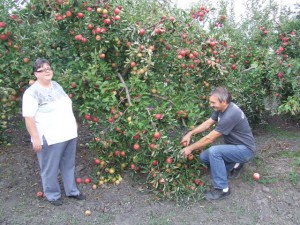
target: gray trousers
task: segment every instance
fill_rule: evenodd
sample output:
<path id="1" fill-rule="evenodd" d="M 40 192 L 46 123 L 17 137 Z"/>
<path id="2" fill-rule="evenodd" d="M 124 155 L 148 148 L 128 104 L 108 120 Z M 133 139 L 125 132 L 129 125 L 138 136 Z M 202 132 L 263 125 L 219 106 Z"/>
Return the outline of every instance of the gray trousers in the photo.
<path id="1" fill-rule="evenodd" d="M 75 158 L 76 152 L 77 138 L 72 139 L 65 142 L 54 144 L 49 146 L 43 136 L 43 144 L 42 151 L 37 154 L 38 159 L 40 167 L 43 189 L 45 195 L 48 200 L 51 201 L 59 199 L 61 196 L 61 192 L 59 183 L 58 178 L 58 174 L 59 170 L 60 170 L 63 181 L 66 196 L 71 196 L 80 194 L 75 181 Z"/>

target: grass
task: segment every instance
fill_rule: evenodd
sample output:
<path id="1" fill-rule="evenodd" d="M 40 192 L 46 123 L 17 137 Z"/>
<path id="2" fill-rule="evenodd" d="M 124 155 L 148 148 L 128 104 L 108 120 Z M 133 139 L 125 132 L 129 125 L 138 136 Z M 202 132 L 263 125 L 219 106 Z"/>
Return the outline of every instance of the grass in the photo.
<path id="1" fill-rule="evenodd" d="M 292 169 L 292 171 L 290 171 L 288 177 L 289 175 L 289 181 L 295 186 L 299 183 L 300 179 L 299 172 L 300 174 L 300 150 L 298 151 L 288 151 L 282 152 L 280 153 L 280 157 L 283 157 L 292 159 L 292 163 L 290 164 Z"/>
<path id="2" fill-rule="evenodd" d="M 241 204 L 233 203 L 232 204 L 228 206 L 223 210 L 230 213 L 231 214 L 235 214 L 236 216 L 240 216 L 245 215 L 246 211 L 246 210 Z"/>
<path id="3" fill-rule="evenodd" d="M 99 224 L 110 224 L 115 220 L 115 216 L 111 214 L 106 213 L 102 213 L 98 218 L 97 222 L 99 222 Z"/>
<path id="4" fill-rule="evenodd" d="M 266 125 L 263 127 L 265 131 L 273 136 L 274 136 L 278 138 L 284 138 L 293 140 L 295 139 L 296 141 L 299 137 L 299 134 L 300 132 L 291 131 L 283 129 L 284 128 L 277 127 L 270 125 Z"/>
<path id="5" fill-rule="evenodd" d="M 5 217 L 4 208 L 3 209 L 4 205 L 2 205 L 0 209 L 0 221 L 4 221 Z M 3 206 L 3 207 L 2 208 L 2 206 Z"/>
<path id="6" fill-rule="evenodd" d="M 298 173 L 294 172 L 296 171 L 291 171 L 289 174 L 289 179 L 291 183 L 295 186 L 297 185 L 299 181 L 299 177 Z"/>
<path id="7" fill-rule="evenodd" d="M 283 149 L 277 150 L 272 156 L 278 158 L 288 158 L 292 161 L 290 165 L 291 171 L 284 176 L 286 181 L 287 179 L 291 184 L 295 186 L 299 183 L 300 179 L 299 175 L 300 167 L 300 149 L 293 151 L 289 150 L 288 146 L 284 147 L 279 145 L 278 147 Z M 278 127 L 270 125 L 265 125 L 264 130 L 275 138 L 275 141 L 280 139 L 279 144 L 284 140 L 290 140 L 295 141 L 299 140 L 300 132 L 296 131 L 290 131 L 283 128 Z M 269 170 L 264 161 L 263 157 L 256 157 L 252 160 L 257 169 L 263 173 L 260 175 L 267 174 L 272 174 L 272 171 Z M 279 177 L 270 177 L 266 176 L 261 178 L 258 182 L 263 184 L 267 184 L 279 182 Z M 249 178 L 252 180 L 252 177 Z"/>

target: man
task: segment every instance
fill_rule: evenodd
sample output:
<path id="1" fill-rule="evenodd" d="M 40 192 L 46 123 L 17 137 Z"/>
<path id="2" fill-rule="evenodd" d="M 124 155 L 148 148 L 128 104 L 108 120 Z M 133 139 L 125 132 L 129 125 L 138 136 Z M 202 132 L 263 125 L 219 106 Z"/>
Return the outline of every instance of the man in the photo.
<path id="1" fill-rule="evenodd" d="M 256 148 L 253 135 L 247 119 L 242 110 L 235 104 L 231 102 L 231 95 L 224 87 L 217 87 L 210 95 L 209 101 L 210 107 L 214 109 L 212 116 L 207 120 L 193 130 L 187 133 L 182 139 L 181 143 L 186 147 L 182 149 L 183 155 L 187 156 L 193 152 L 191 151 L 202 149 L 215 141 L 218 137 L 223 136 L 224 144 L 212 146 L 200 154 L 200 160 L 205 164 L 210 167 L 214 190 L 206 193 L 204 197 L 208 200 L 218 200 L 230 195 L 230 191 L 227 176 L 227 171 L 234 177 L 238 176 L 244 164 L 253 158 Z M 193 144 L 189 145 L 192 135 L 204 132 L 214 125 L 216 124 L 215 128 L 208 134 Z"/>

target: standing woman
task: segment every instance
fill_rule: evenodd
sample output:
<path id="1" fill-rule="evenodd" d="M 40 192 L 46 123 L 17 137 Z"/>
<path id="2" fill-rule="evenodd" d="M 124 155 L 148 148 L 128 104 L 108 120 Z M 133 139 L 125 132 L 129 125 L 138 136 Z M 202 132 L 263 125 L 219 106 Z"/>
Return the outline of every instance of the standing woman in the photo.
<path id="1" fill-rule="evenodd" d="M 84 200 L 85 196 L 80 193 L 75 181 L 75 160 L 77 140 L 77 124 L 72 109 L 72 102 L 59 84 L 52 80 L 53 74 L 49 61 L 45 59 L 37 59 L 33 66 L 33 72 L 37 79 L 35 83 L 30 86 L 25 92 L 23 96 L 22 107 L 22 114 L 25 119 L 26 128 L 30 135 L 33 149 L 37 154 L 40 167 L 44 194 L 50 203 L 57 206 L 62 205 L 61 192 L 58 177 L 59 169 L 63 180 L 66 196 L 74 198 L 78 200 Z"/>

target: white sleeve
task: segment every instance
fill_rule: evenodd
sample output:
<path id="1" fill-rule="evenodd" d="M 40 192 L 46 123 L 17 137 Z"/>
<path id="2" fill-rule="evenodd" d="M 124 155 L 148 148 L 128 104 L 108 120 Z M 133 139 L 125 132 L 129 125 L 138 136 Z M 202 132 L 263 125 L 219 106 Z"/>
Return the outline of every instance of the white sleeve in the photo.
<path id="1" fill-rule="evenodd" d="M 22 105 L 22 116 L 25 117 L 34 117 L 38 109 L 38 102 L 33 96 L 31 91 L 27 90 L 24 94 L 23 96 Z"/>

